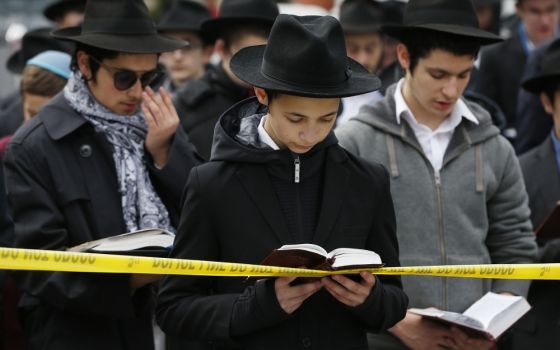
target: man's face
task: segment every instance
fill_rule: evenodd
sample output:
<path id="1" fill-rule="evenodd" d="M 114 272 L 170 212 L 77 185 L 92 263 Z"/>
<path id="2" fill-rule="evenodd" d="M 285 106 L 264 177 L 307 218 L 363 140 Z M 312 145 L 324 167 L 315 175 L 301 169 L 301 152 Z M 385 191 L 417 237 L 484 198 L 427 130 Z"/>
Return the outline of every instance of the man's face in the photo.
<path id="1" fill-rule="evenodd" d="M 92 94 L 99 103 L 118 115 L 131 115 L 135 113 L 139 107 L 142 101 L 142 95 L 143 89 L 138 78 L 133 86 L 126 90 L 122 91 L 115 87 L 113 79 L 113 72 L 123 69 L 135 71 L 139 75 L 157 68 L 157 54 L 136 54 L 120 53 L 116 58 L 108 59 L 104 59 L 96 74 L 95 79 L 88 80 L 88 86 Z M 92 78 L 90 73 L 88 55 L 81 51 L 78 54 L 78 64 L 83 75 L 88 78 Z"/>
<path id="2" fill-rule="evenodd" d="M 205 66 L 209 61 L 211 50 L 204 47 L 200 36 L 193 32 L 172 32 L 170 33 L 164 33 L 168 36 L 188 41 L 190 45 L 186 47 L 170 52 L 163 53 L 160 58 L 160 62 L 166 67 L 174 84 L 178 86 L 190 80 L 201 78 L 205 70 Z"/>
<path id="3" fill-rule="evenodd" d="M 380 34 L 376 33 L 366 33 L 362 34 L 346 34 L 345 37 L 347 51 L 347 55 L 365 67 L 370 73 L 374 73 L 379 69 L 384 49 L 383 44 L 383 40 Z"/>
<path id="4" fill-rule="evenodd" d="M 83 21 L 84 17 L 84 13 L 83 12 L 73 11 L 69 11 L 63 16 L 59 18 L 56 22 L 56 26 L 60 29 L 76 26 L 80 25 Z"/>
<path id="5" fill-rule="evenodd" d="M 556 89 L 554 96 L 554 101 L 551 101 L 549 97 L 544 92 L 540 94 L 541 101 L 545 111 L 553 117 L 555 131 L 558 138 L 560 138 L 560 89 Z"/>
<path id="6" fill-rule="evenodd" d="M 308 152 L 317 144 L 324 140 L 331 130 L 335 122 L 340 102 L 340 98 L 312 98 L 287 95 L 278 95 L 269 106 L 269 115 L 265 122 L 265 128 L 272 138 L 280 148 L 288 148 L 292 153 L 301 154 Z M 261 100 L 263 92 L 256 91 L 257 97 Z"/>
<path id="7" fill-rule="evenodd" d="M 559 0 L 525 0 L 517 5 L 517 11 L 518 15 L 525 25 L 525 29 L 529 38 L 533 43 L 538 45 L 544 41 L 553 37 L 559 24 L 560 8 Z"/>
<path id="8" fill-rule="evenodd" d="M 230 63 L 231 59 L 237 52 L 246 47 L 252 46 L 265 45 L 268 39 L 257 35 L 248 34 L 244 35 L 237 40 L 231 43 L 229 48 L 225 47 L 223 39 L 219 39 L 216 44 L 216 50 L 219 54 L 222 60 L 222 66 L 229 76 L 236 84 L 249 88 L 250 86 L 241 80 L 237 78 L 230 68 Z"/>
<path id="9" fill-rule="evenodd" d="M 410 62 L 407 58 L 408 53 L 405 46 L 400 44 L 398 48 L 400 63 L 407 70 L 404 89 L 406 92 L 405 99 L 408 95 L 407 102 L 415 115 L 427 116 L 441 120 L 445 118 L 449 115 L 458 99 L 461 97 L 468 83 L 474 62 L 474 57 L 470 55 L 458 56 L 446 51 L 439 49 L 433 50 L 427 57 L 419 59 L 418 63 L 413 72 L 410 72 L 409 66 Z"/>
<path id="10" fill-rule="evenodd" d="M 23 110 L 24 122 L 28 121 L 36 115 L 41 107 L 50 101 L 52 97 L 38 95 L 24 92 L 22 96 L 22 102 Z"/>

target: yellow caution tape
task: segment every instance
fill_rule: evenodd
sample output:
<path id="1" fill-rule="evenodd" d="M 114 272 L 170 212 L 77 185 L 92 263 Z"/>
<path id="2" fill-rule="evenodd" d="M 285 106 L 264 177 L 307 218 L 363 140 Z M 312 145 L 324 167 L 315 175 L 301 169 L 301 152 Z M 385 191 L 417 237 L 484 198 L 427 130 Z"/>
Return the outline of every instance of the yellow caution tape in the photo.
<path id="1" fill-rule="evenodd" d="M 130 256 L 27 249 L 5 248 L 0 248 L 0 269 L 12 270 L 53 271 L 103 273 L 128 273 L 151 274 L 187 275 L 238 277 L 280 277 L 284 276 L 293 277 L 319 277 L 336 274 L 354 274 L 364 270 L 379 275 L 417 275 L 447 277 L 472 278 L 547 280 L 560 280 L 560 264 L 503 264 L 469 265 L 395 267 L 330 271 L 324 271 L 223 262 Z"/>

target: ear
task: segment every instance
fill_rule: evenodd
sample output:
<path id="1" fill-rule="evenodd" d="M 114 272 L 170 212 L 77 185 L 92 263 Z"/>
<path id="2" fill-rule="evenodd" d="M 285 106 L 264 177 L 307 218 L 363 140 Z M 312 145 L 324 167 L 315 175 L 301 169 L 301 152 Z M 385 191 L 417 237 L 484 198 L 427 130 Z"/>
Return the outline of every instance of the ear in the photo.
<path id="1" fill-rule="evenodd" d="M 540 95 L 540 99 L 543 106 L 543 107 L 548 114 L 553 115 L 554 115 L 554 106 L 552 102 L 549 98 L 547 94 L 543 92 L 541 92 Z"/>
<path id="2" fill-rule="evenodd" d="M 410 65 L 410 56 L 409 52 L 407 48 L 404 44 L 400 43 L 396 46 L 397 58 L 402 68 L 407 72 L 409 71 Z"/>
<path id="3" fill-rule="evenodd" d="M 228 54 L 225 43 L 223 39 L 217 39 L 214 46 L 214 50 L 219 56 L 222 61 L 227 55 Z"/>
<path id="4" fill-rule="evenodd" d="M 253 87 L 255 94 L 255 95 L 260 103 L 263 105 L 268 106 L 268 98 L 265 90 L 261 88 L 257 87 Z"/>
<path id="5" fill-rule="evenodd" d="M 203 48 L 203 57 L 204 64 L 208 64 L 209 63 L 213 53 L 214 53 L 214 46 L 210 45 L 208 45 Z"/>
<path id="6" fill-rule="evenodd" d="M 89 56 L 83 51 L 78 51 L 77 54 L 77 64 L 79 69 L 82 74 L 86 79 L 86 80 L 90 80 L 92 79 L 92 75 L 89 62 Z"/>

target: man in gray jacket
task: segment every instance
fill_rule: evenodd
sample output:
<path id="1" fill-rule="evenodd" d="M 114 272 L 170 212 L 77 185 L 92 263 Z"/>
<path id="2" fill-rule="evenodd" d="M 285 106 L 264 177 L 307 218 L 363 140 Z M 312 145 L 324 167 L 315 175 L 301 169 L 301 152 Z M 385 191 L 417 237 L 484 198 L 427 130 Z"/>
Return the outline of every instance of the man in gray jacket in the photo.
<path id="1" fill-rule="evenodd" d="M 386 32 L 402 40 L 397 49 L 399 62 L 406 72 L 405 78 L 388 89 L 385 98 L 372 106 L 363 107 L 358 115 L 337 130 L 340 143 L 350 151 L 369 160 L 384 163 L 392 176 L 392 191 L 396 212 L 402 266 L 427 265 L 508 263 L 532 263 L 535 259 L 537 250 L 529 217 L 528 201 L 518 162 L 513 149 L 494 126 L 488 113 L 477 105 L 466 102 L 461 98 L 480 46 L 501 40 L 492 34 L 479 29 L 472 3 L 468 0 L 409 0 L 403 26 L 386 27 Z M 436 278 L 432 277 L 403 277 L 403 283 L 412 307 L 426 308 L 430 307 L 461 312 L 489 291 L 526 295 L 529 281 Z M 415 349 L 489 349 L 492 343 L 471 338 L 456 328 L 449 328 L 408 313 L 405 318 L 387 333 L 370 337 L 370 347 L 378 349 L 399 349 L 405 346 Z"/>

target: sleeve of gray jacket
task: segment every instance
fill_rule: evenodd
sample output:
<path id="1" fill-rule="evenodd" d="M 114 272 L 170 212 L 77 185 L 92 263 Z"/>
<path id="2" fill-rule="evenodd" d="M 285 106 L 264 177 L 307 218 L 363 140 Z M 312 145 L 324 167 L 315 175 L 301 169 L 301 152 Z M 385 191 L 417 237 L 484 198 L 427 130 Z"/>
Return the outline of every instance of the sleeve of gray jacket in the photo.
<path id="1" fill-rule="evenodd" d="M 339 141 L 339 144 L 348 151 L 357 156 L 360 156 L 360 149 L 359 145 L 364 143 L 360 143 L 363 134 L 360 129 L 364 127 L 362 123 L 355 121 L 351 120 L 339 126 L 341 127 L 336 128 L 335 133 Z"/>
<path id="2" fill-rule="evenodd" d="M 514 153 L 513 149 L 505 139 L 498 139 L 502 143 L 501 154 L 505 154 L 503 164 L 501 171 L 496 173 L 498 177 L 498 186 L 494 192 L 488 194 L 487 204 L 489 227 L 486 242 L 493 264 L 502 263 L 506 264 L 513 263 L 534 263 L 537 257 L 537 247 L 533 233 L 530 218 L 530 211 L 528 205 L 528 198 L 518 160 Z M 492 288 L 493 292 L 509 292 L 519 295 L 526 296 L 531 281 L 521 280 L 503 280 L 493 280 Z"/>

